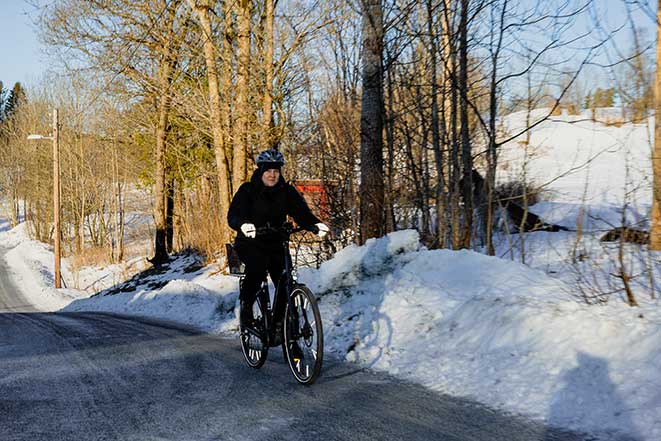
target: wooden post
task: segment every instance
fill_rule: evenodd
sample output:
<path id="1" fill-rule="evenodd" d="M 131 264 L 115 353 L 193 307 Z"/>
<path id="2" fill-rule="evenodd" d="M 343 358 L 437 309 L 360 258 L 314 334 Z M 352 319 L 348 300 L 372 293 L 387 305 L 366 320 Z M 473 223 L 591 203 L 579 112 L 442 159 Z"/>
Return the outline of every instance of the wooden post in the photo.
<path id="1" fill-rule="evenodd" d="M 54 212 L 54 261 L 55 283 L 55 288 L 61 288 L 60 259 L 61 254 L 60 247 L 60 240 L 61 236 L 60 229 L 60 195 L 59 172 L 59 116 L 58 109 L 55 107 L 53 119 L 53 190 Z"/>

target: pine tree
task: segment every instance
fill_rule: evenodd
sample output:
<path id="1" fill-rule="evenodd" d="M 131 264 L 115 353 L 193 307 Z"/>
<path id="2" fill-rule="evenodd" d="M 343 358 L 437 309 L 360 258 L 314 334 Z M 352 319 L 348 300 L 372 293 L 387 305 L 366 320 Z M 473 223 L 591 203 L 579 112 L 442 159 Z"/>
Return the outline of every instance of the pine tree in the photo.
<path id="1" fill-rule="evenodd" d="M 7 119 L 11 117 L 25 100 L 26 99 L 26 95 L 24 90 L 20 83 L 21 82 L 17 82 L 9 93 L 5 103 L 4 104 L 3 114 L 5 119 Z"/>
<path id="2" fill-rule="evenodd" d="M 5 100 L 6 90 L 4 89 L 2 81 L 0 81 L 0 125 L 3 123 L 4 119 L 4 110 Z"/>

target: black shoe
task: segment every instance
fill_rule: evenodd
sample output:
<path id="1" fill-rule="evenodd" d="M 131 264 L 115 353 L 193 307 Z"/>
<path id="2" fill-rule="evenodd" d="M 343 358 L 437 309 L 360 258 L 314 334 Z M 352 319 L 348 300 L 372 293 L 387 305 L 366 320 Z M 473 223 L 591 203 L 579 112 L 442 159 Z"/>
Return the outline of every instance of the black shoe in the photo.
<path id="1" fill-rule="evenodd" d="M 240 321 L 241 325 L 249 327 L 254 327 L 255 318 L 253 314 L 252 307 L 246 307 L 245 303 L 241 301 L 240 314 Z"/>

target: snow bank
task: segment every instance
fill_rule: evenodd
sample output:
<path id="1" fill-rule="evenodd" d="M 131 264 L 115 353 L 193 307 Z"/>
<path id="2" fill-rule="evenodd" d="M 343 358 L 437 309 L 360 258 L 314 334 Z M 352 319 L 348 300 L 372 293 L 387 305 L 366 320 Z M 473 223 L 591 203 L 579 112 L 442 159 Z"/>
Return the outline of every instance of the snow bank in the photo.
<path id="1" fill-rule="evenodd" d="M 233 286 L 226 295 L 206 289 L 198 283 L 177 279 L 169 281 L 163 288 L 150 291 L 145 289 L 134 293 L 122 293 L 111 295 L 98 295 L 89 299 L 77 301 L 66 307 L 64 311 L 101 311 L 166 319 L 194 326 L 205 331 L 222 331 L 235 329 L 236 325 L 233 321 L 235 301 L 238 294 Z"/>
<path id="2" fill-rule="evenodd" d="M 150 269 L 138 275 L 133 279 L 101 292 L 88 299 L 79 299 L 62 309 L 66 311 L 100 311 L 165 319 L 187 324 L 208 332 L 230 332 L 238 330 L 238 322 L 234 314 L 238 297 L 238 278 L 219 274 L 216 266 L 201 267 L 195 256 L 184 256 L 175 260 L 159 271 Z"/>
<path id="3" fill-rule="evenodd" d="M 661 316 L 653 310 L 643 312 L 614 303 L 603 307 L 589 307 L 578 302 L 564 283 L 523 265 L 469 251 L 427 250 L 418 246 L 414 231 L 393 233 L 364 247 L 348 247 L 324 264 L 318 273 L 303 273 L 304 278 L 318 290 L 324 292 L 321 301 L 328 350 L 365 365 L 415 380 L 435 390 L 470 397 L 491 405 L 545 420 L 554 425 L 595 432 L 626 433 L 640 439 L 661 440 L 661 382 L 657 368 L 661 362 Z M 366 249 L 381 250 L 369 258 Z M 381 271 L 371 264 L 381 261 Z"/>
<path id="4" fill-rule="evenodd" d="M 65 306 L 75 299 L 87 295 L 83 292 L 70 289 L 54 289 L 54 272 L 53 268 L 54 262 L 53 253 L 48 246 L 40 242 L 29 239 L 26 223 L 21 223 L 16 227 L 0 233 L 0 245 L 5 251 L 4 258 L 10 270 L 12 278 L 17 286 L 21 288 L 23 296 L 38 309 L 46 311 L 55 311 Z"/>

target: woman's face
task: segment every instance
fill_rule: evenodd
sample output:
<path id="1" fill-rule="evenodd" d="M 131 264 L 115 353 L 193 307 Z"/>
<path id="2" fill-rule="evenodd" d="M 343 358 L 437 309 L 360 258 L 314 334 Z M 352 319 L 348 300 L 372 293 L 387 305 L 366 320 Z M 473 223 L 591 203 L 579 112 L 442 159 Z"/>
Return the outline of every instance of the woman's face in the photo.
<path id="1" fill-rule="evenodd" d="M 276 185 L 278 181 L 280 176 L 280 172 L 279 169 L 267 169 L 262 175 L 262 181 L 264 185 L 268 187 L 272 187 Z"/>

